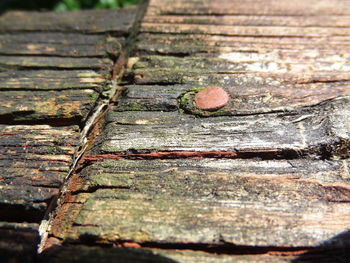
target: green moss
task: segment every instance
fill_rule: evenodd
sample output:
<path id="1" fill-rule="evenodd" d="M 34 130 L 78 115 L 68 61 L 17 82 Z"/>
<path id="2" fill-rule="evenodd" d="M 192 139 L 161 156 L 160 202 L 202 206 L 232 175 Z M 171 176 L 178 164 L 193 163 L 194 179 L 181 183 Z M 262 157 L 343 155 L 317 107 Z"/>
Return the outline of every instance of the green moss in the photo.
<path id="1" fill-rule="evenodd" d="M 103 87 L 103 91 L 107 91 L 111 90 L 111 85 L 104 85 Z"/>
<path id="2" fill-rule="evenodd" d="M 96 94 L 95 92 L 91 94 L 90 97 L 92 102 L 95 103 L 96 103 L 97 100 L 99 96 L 97 92 Z"/>
<path id="3" fill-rule="evenodd" d="M 187 108 L 188 104 L 193 97 L 196 93 L 203 89 L 202 87 L 195 87 L 197 88 L 193 88 L 182 94 L 179 99 L 180 107 L 184 107 Z"/>
<path id="4" fill-rule="evenodd" d="M 190 93 L 187 93 L 183 94 L 180 98 L 180 105 L 183 106 L 187 104 L 191 96 L 191 95 Z"/>
<path id="5" fill-rule="evenodd" d="M 143 105 L 137 104 L 128 104 L 125 108 L 125 110 L 132 111 L 140 111 L 144 110 L 142 106 Z"/>
<path id="6" fill-rule="evenodd" d="M 51 154 L 55 153 L 55 149 L 56 150 L 54 146 L 47 146 L 45 150 L 46 150 L 47 154 Z"/>
<path id="7" fill-rule="evenodd" d="M 44 148 L 45 153 L 48 155 L 67 154 L 66 153 L 61 147 L 54 145 L 49 145 Z M 61 143 L 62 145 L 65 143 Z"/>
<path id="8" fill-rule="evenodd" d="M 94 174 L 89 177 L 88 180 L 89 185 L 93 187 L 104 187 L 108 186 L 117 187 L 131 187 L 132 185 L 132 180 L 134 176 L 135 175 L 129 174 L 118 174 L 103 173 L 99 174 Z"/>

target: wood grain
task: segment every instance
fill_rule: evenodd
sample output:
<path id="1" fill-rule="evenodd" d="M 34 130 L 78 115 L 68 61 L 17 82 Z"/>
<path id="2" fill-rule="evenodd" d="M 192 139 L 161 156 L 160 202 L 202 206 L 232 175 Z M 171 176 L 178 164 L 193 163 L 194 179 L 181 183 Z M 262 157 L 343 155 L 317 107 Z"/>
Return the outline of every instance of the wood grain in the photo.
<path id="1" fill-rule="evenodd" d="M 131 28 L 136 12 L 136 8 L 131 8 L 121 11 L 83 11 L 68 13 L 46 12 L 9 12 L 0 17 L 0 81 L 1 103 L 0 123 L 15 123 L 28 124 L 32 122 L 50 124 L 57 126 L 77 124 L 82 125 L 93 108 L 96 102 L 109 80 L 113 60 L 117 58 L 125 42 L 125 38 Z M 122 22 L 115 21 L 117 16 Z"/>
<path id="2" fill-rule="evenodd" d="M 82 175 L 85 180 L 81 189 L 92 194 L 80 193 L 75 199 L 87 198 L 73 224 L 67 238 L 84 240 L 85 236 L 97 242 L 107 240 L 111 242 L 127 241 L 148 245 L 156 240 L 161 244 L 189 244 L 216 245 L 229 244 L 233 246 L 288 247 L 313 247 L 341 232 L 348 224 L 348 187 L 346 180 L 340 177 L 344 170 L 344 162 L 310 161 L 284 161 L 220 160 L 214 159 L 186 160 L 108 160 L 94 164 L 83 171 Z M 347 245 L 341 241 L 332 243 L 333 247 L 342 247 Z"/>
<path id="3" fill-rule="evenodd" d="M 55 90 L 76 89 L 74 90 L 83 89 L 93 89 L 101 93 L 103 87 L 102 86 L 107 80 L 100 74 L 92 70 L 59 70 L 61 71 L 53 70 L 21 70 L 19 71 L 10 71 L 0 72 L 0 90 L 13 91 L 19 90 L 23 91 L 26 90 Z"/>
<path id="4" fill-rule="evenodd" d="M 60 33 L 46 32 L 22 32 L 18 33 L 5 33 L 0 35 L 0 42 L 1 44 L 0 55 L 44 55 L 74 57 L 101 57 L 106 55 L 106 47 L 109 41 L 107 40 L 116 39 L 122 44 L 124 40 L 124 37 L 115 38 L 110 36 L 106 38 L 106 35 L 94 35 L 84 34 L 80 32 L 74 33 L 70 33 L 64 32 Z"/>
<path id="5" fill-rule="evenodd" d="M 96 153 L 130 154 L 135 153 L 170 152 L 211 152 L 215 153 L 232 152 L 238 158 L 253 156 L 264 158 L 264 154 L 270 158 L 299 158 L 308 156 L 312 158 L 335 158 L 340 155 L 347 159 L 349 124 L 347 120 L 348 110 L 348 99 L 332 101 L 318 106 L 307 111 L 293 114 L 274 113 L 268 114 L 202 118 L 196 118 L 190 115 L 173 112 L 111 112 L 105 130 L 95 148 Z"/>
<path id="6" fill-rule="evenodd" d="M 23 123 L 38 122 L 51 124 L 56 126 L 80 124 L 85 121 L 90 111 L 95 104 L 100 94 L 90 89 L 78 90 L 66 90 L 65 92 L 57 91 L 4 91 L 0 99 L 1 104 L 0 109 L 0 123 Z"/>
<path id="7" fill-rule="evenodd" d="M 124 35 L 130 30 L 135 17 L 136 12 L 135 8 L 127 8 L 129 9 L 117 10 L 94 10 L 86 11 L 64 12 L 28 12 L 14 11 L 6 13 L 0 17 L 0 27 L 2 32 L 31 31 L 63 32 L 73 32 L 96 33 L 112 32 L 116 34 Z"/>
<path id="8" fill-rule="evenodd" d="M 292 3 L 285 0 L 281 1 L 267 0 L 258 2 L 253 0 L 242 2 L 239 0 L 217 0 L 213 1 L 209 0 L 200 1 L 202 0 L 188 1 L 184 0 L 178 1 L 174 4 L 171 0 L 161 1 L 163 0 L 152 0 L 147 11 L 147 15 L 151 15 L 155 14 L 160 15 L 167 15 L 171 14 L 182 15 L 212 15 L 212 16 L 225 14 L 248 15 L 299 15 L 319 16 L 326 15 L 349 15 L 350 11 L 347 8 L 348 1 L 340 0 L 333 1 L 331 0 L 320 0 L 322 1 L 313 0 L 305 2 L 299 1 Z"/>
<path id="9" fill-rule="evenodd" d="M 136 16 L 135 9 L 114 12 L 104 11 L 63 14 L 10 13 L 0 18 L 1 32 L 0 37 L 1 89 L 10 106 L 2 116 L 8 123 L 9 116 L 16 116 L 15 123 L 38 121 L 82 125 L 93 107 L 89 100 L 100 94 L 108 83 L 110 66 L 124 50 L 133 49 L 122 77 L 117 82 L 125 92 L 113 100 L 98 133 L 94 134 L 89 151 L 84 154 L 78 167 L 67 182 L 54 212 L 42 262 L 59 262 L 68 258 L 73 262 L 106 261 L 110 260 L 152 262 L 330 262 L 337 257 L 348 262 L 349 198 L 349 90 L 350 14 L 347 1 L 314 0 L 293 2 L 268 0 L 254 1 L 219 0 L 171 1 L 150 0 L 144 17 L 130 39 L 126 39 Z M 63 143 L 45 139 L 44 146 L 36 144 L 43 135 L 39 131 L 33 140 L 25 134 L 14 140 L 8 133 L 5 141 L 14 141 L 5 154 L 27 169 L 33 169 L 32 159 L 43 157 L 47 167 L 45 180 L 18 173 L 20 178 L 6 180 L 33 188 L 39 181 L 56 188 L 74 150 L 74 140 L 66 146 L 67 138 L 78 134 L 69 127 L 43 128 L 56 135 L 65 132 Z M 209 86 L 220 86 L 229 94 L 230 100 L 226 106 L 216 111 L 199 110 L 192 101 L 197 91 Z M 48 194 L 44 191 L 34 193 L 20 198 L 34 211 L 45 211 Z M 49 97 L 54 97 L 54 106 L 30 112 L 37 104 L 34 98 L 47 101 Z M 24 205 L 9 194 L 12 205 Z M 49 154 L 46 145 L 54 146 L 56 152 Z M 21 149 L 22 141 L 34 146 Z M 5 158 L 6 167 L 14 168 L 12 163 Z M 27 112 L 28 119 L 19 119 Z M 23 106 L 22 98 L 28 98 Z"/>
<path id="10" fill-rule="evenodd" d="M 118 58 L 132 27 L 137 10 L 133 8 L 121 10 L 81 11 L 64 13 L 52 12 L 8 12 L 0 16 L 0 169 L 0 262 L 39 262 L 37 251 L 40 240 L 39 226 L 50 205 L 57 196 L 71 167 L 80 145 L 80 132 L 88 118 L 92 113 L 102 93 L 108 90 L 106 86 L 110 83 L 110 74 L 113 61 Z"/>
<path id="11" fill-rule="evenodd" d="M 21 220 L 29 222 L 40 222 L 49 202 L 53 196 L 57 194 L 71 163 L 76 150 L 79 138 L 78 127 L 54 128 L 47 125 L 35 125 L 17 126 L 1 125 L 0 138 L 0 165 L 2 172 L 0 182 L 1 193 L 0 196 L 0 209 L 1 213 L 0 220 L 4 221 L 17 222 Z"/>

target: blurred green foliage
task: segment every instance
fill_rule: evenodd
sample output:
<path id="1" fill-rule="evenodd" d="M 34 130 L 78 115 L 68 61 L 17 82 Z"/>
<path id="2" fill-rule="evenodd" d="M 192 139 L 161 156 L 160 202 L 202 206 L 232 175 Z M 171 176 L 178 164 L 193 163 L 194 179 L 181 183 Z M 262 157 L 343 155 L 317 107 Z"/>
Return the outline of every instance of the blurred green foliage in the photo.
<path id="1" fill-rule="evenodd" d="M 110 8 L 125 7 L 136 3 L 140 1 L 136 0 L 61 0 L 63 1 L 59 1 L 54 7 L 54 10 L 57 11 L 80 10 L 81 9 L 101 9 Z"/>
<path id="2" fill-rule="evenodd" d="M 140 2 L 140 0 L 0 0 L 0 8 L 3 11 L 9 9 L 32 10 L 44 10 L 67 11 L 71 10 L 92 9 L 100 9 L 111 8 L 126 7 Z"/>

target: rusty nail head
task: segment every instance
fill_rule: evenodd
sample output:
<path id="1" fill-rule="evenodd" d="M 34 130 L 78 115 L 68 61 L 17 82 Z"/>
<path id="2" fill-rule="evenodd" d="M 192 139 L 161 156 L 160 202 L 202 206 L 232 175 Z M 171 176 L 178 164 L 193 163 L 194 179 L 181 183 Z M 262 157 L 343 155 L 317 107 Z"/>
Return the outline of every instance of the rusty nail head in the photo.
<path id="1" fill-rule="evenodd" d="M 229 96 L 227 92 L 223 89 L 220 87 L 215 86 L 211 87 L 208 87 L 196 93 L 194 100 L 196 106 L 201 109 L 204 110 L 216 110 L 226 106 L 229 100 Z"/>

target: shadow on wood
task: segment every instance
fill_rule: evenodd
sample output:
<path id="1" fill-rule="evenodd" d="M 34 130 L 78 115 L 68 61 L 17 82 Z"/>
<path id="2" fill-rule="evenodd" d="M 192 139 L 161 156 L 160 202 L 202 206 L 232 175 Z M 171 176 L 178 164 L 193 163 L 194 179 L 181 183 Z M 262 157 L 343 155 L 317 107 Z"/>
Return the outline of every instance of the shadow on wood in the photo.
<path id="1" fill-rule="evenodd" d="M 350 250 L 349 245 L 350 235 L 350 231 L 344 231 L 338 235 L 326 241 L 317 248 L 303 254 L 291 262 L 294 263 L 301 263 L 305 262 L 312 263 L 341 263 L 350 262 Z M 333 248 L 338 247 L 340 248 Z"/>
<path id="2" fill-rule="evenodd" d="M 52 263 L 59 262 L 74 263 L 83 262 L 87 263 L 94 262 L 104 263 L 115 262 L 133 262 L 146 263 L 150 262 L 167 263 L 176 263 L 177 261 L 171 259 L 155 253 L 147 249 L 140 248 L 118 247 L 90 247 L 78 245 L 76 246 L 69 245 L 65 246 L 58 245 L 60 246 L 53 246 L 45 251 L 39 258 L 39 262 L 44 263 Z"/>

